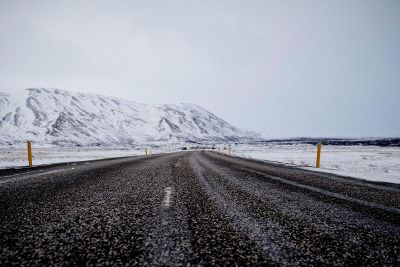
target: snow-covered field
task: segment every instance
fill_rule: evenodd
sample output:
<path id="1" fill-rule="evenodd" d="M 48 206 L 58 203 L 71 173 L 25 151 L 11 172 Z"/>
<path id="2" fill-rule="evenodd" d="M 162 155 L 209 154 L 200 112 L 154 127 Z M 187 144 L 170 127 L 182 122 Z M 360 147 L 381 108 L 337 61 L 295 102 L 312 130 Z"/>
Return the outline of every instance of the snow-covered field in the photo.
<path id="1" fill-rule="evenodd" d="M 233 147 L 233 154 L 239 156 L 256 159 L 280 162 L 292 165 L 302 166 L 307 169 L 339 174 L 339 175 L 348 176 L 365 179 L 365 180 L 400 183 L 400 147 L 355 146 L 338 146 L 328 145 L 322 147 L 321 160 L 321 169 L 315 169 L 316 153 L 316 146 L 304 144 L 292 145 L 272 145 L 261 146 L 239 145 Z"/>
<path id="2" fill-rule="evenodd" d="M 36 147 L 34 145 L 32 149 L 33 153 L 33 165 L 42 165 L 65 162 L 70 162 L 90 160 L 109 158 L 130 156 L 141 155 L 145 155 L 144 148 L 123 148 L 119 147 L 109 148 L 104 148 L 90 147 L 86 148 L 70 147 Z M 22 167 L 28 165 L 27 155 L 27 151 L 26 147 L 23 146 L 19 147 L 0 147 L 0 168 Z M 172 151 L 168 148 L 164 149 L 154 148 L 149 148 L 147 153 L 152 154 L 167 152 Z"/>
<path id="3" fill-rule="evenodd" d="M 321 162 L 321 169 L 315 169 L 316 146 L 304 144 L 287 145 L 275 144 L 267 145 L 232 145 L 232 151 L 233 155 L 243 157 L 284 163 L 289 165 L 293 165 L 308 169 L 365 179 L 367 180 L 400 183 L 400 147 L 355 146 L 338 146 L 328 145 L 322 147 Z M 65 162 L 80 161 L 107 158 L 140 155 L 144 155 L 144 147 L 126 148 L 85 148 L 71 147 L 67 148 L 57 147 L 37 147 L 33 146 L 33 161 L 34 165 L 38 165 Z M 27 154 L 25 144 L 20 147 L 4 147 L 0 148 L 0 168 L 5 168 L 27 166 Z M 173 152 L 180 150 L 183 145 L 176 145 L 162 148 L 149 148 L 149 153 L 153 154 Z M 216 145 L 216 151 L 227 152 L 222 145 Z"/>

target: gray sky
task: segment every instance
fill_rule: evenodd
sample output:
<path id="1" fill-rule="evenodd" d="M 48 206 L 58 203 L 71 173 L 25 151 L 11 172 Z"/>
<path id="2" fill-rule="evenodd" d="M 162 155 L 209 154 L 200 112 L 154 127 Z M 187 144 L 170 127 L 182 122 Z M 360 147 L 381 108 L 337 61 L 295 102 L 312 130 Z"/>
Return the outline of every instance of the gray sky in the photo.
<path id="1" fill-rule="evenodd" d="M 257 131 L 268 137 L 283 136 L 400 136 L 400 1 L 369 0 L 319 1 L 203 1 L 120 1 L 116 0 L 102 1 L 64 1 L 48 0 L 22 1 L 0 0 L 0 92 L 31 87 L 54 87 L 74 91 L 105 94 L 150 104 L 188 102 L 199 104 L 236 126 Z"/>

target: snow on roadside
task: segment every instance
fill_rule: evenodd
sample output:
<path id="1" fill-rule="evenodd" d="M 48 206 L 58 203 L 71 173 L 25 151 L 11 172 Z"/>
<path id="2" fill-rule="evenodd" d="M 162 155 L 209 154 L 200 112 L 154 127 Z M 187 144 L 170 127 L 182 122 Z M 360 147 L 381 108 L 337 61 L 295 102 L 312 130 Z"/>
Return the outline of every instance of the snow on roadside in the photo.
<path id="1" fill-rule="evenodd" d="M 286 145 L 270 144 L 268 145 L 232 145 L 232 151 L 233 155 L 257 159 L 284 163 L 290 165 L 299 166 L 305 169 L 331 173 L 374 181 L 400 183 L 400 147 L 355 146 L 339 146 L 327 145 L 322 147 L 321 162 L 321 169 L 315 169 L 316 146 L 304 144 Z M 33 161 L 34 165 L 39 165 L 66 162 L 82 161 L 107 158 L 144 155 L 144 147 L 129 148 L 65 147 L 37 147 L 33 145 Z M 20 147 L 0 147 L 0 169 L 27 166 L 27 155 L 25 144 Z M 176 144 L 175 146 L 162 147 L 158 148 L 149 148 L 149 154 L 165 153 L 179 151 L 183 145 Z M 216 145 L 216 151 L 224 151 L 222 145 Z"/>
<path id="2" fill-rule="evenodd" d="M 46 147 L 35 147 L 33 144 L 33 165 L 42 165 L 58 163 L 92 160 L 110 158 L 131 156 L 144 155 L 144 148 L 105 148 L 89 147 L 85 148 L 71 147 L 54 147 L 50 146 Z M 9 168 L 28 166 L 27 155 L 26 147 L 0 147 L 0 169 Z M 169 152 L 161 149 L 149 148 L 148 150 L 149 154 L 153 154 L 165 152 Z"/>
<path id="3" fill-rule="evenodd" d="M 400 147 L 356 146 L 339 146 L 327 145 L 322 147 L 321 160 L 321 169 L 315 168 L 316 152 L 316 146 L 304 144 L 292 145 L 276 145 L 272 144 L 264 146 L 240 145 L 233 146 L 234 155 L 250 158 L 279 162 L 299 166 L 306 169 L 338 174 L 344 176 L 348 176 L 373 181 L 400 183 Z"/>

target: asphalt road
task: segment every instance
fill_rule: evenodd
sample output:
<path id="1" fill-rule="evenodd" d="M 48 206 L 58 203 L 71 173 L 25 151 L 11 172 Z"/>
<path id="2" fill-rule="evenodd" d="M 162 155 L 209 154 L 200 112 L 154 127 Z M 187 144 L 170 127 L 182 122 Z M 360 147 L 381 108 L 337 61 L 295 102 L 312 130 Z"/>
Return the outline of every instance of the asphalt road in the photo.
<path id="1" fill-rule="evenodd" d="M 227 156 L 211 152 L 201 151 L 66 164 L 15 171 L 0 171 L 0 266 L 87 265 L 140 265 L 184 266 L 221 265 L 229 266 L 286 265 L 400 265 L 400 187 L 386 184 L 369 183 L 363 181 Z"/>

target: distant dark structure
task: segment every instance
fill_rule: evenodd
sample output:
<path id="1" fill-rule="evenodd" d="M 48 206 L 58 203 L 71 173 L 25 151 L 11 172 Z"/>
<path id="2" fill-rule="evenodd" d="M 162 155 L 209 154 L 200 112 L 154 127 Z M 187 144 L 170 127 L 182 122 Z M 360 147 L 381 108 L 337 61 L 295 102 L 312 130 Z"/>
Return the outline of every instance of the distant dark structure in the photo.
<path id="1" fill-rule="evenodd" d="M 352 138 L 353 139 L 347 138 L 314 138 L 300 137 L 302 138 L 278 139 L 273 139 L 256 142 L 252 142 L 253 144 L 262 143 L 267 143 L 284 145 L 299 144 L 310 144 L 315 145 L 319 143 L 326 145 L 334 145 L 351 146 L 358 145 L 369 146 L 392 147 L 400 147 L 400 138 L 362 138 L 358 139 Z"/>

